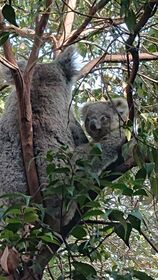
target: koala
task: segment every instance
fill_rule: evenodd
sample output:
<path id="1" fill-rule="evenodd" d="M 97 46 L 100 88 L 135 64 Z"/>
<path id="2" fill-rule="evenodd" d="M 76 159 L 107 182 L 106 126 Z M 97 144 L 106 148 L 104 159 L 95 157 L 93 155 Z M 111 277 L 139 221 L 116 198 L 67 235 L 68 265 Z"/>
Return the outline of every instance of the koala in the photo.
<path id="1" fill-rule="evenodd" d="M 75 118 L 73 112 L 69 107 L 72 96 L 72 87 L 78 72 L 76 62 L 76 51 L 71 45 L 53 61 L 49 63 L 41 64 L 36 64 L 31 84 L 31 96 L 33 127 L 33 140 L 35 160 L 41 189 L 47 187 L 47 183 L 46 166 L 44 158 L 48 150 L 56 151 L 61 145 L 66 145 L 73 149 L 78 145 L 88 142 L 87 138 L 84 133 L 81 127 Z M 27 185 L 22 156 L 18 118 L 18 102 L 16 93 L 14 90 L 9 97 L 3 114 L 0 120 L 0 195 L 10 192 L 18 192 L 27 193 Z M 51 203 L 52 213 L 52 225 L 54 231 L 60 231 L 60 225 L 67 225 L 71 219 L 76 208 L 73 205 L 68 213 L 64 208 L 61 215 L 61 198 L 57 195 L 53 195 L 49 202 L 49 207 Z M 9 70 L 2 66 L 1 72 L 8 83 L 13 83 L 12 77 Z M 25 66 L 25 62 L 20 62 L 19 67 L 23 73 Z"/>
<path id="2" fill-rule="evenodd" d="M 98 102 L 88 103 L 83 107 L 82 112 L 82 118 L 84 122 L 85 128 L 87 132 L 92 138 L 95 142 L 99 142 L 103 139 L 111 137 L 109 136 L 118 131 L 121 133 L 123 123 L 127 120 L 128 114 L 128 108 L 127 101 L 123 98 L 115 98 L 117 99 L 112 99 L 112 101 L 102 102 Z"/>
<path id="3" fill-rule="evenodd" d="M 128 114 L 128 108 L 127 101 L 122 98 L 111 99 L 113 101 L 88 103 L 83 107 L 82 112 L 82 117 L 86 131 L 92 139 L 94 144 L 99 143 L 102 151 L 101 156 L 96 155 L 95 152 L 92 152 L 92 146 L 89 144 L 84 144 L 79 147 L 75 148 L 75 153 L 74 160 L 81 158 L 88 159 L 92 164 L 92 171 L 93 171 L 100 175 L 102 171 L 110 167 L 115 162 L 118 160 L 119 151 L 125 141 L 125 135 L 123 129 L 123 123 L 127 120 Z"/>

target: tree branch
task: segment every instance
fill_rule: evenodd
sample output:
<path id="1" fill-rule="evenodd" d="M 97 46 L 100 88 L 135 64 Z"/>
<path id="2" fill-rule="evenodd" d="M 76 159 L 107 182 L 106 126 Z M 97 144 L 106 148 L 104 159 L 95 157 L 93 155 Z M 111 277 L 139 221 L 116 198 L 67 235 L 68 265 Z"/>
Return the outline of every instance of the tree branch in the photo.
<path id="1" fill-rule="evenodd" d="M 59 45 L 62 45 L 64 42 L 69 36 L 72 30 L 72 26 L 74 21 L 75 14 L 75 10 L 74 12 L 76 5 L 76 0 L 69 0 L 67 6 L 68 7 L 65 19 L 64 21 L 63 32 L 59 40 Z"/>
<path id="2" fill-rule="evenodd" d="M 91 21 L 93 17 L 96 13 L 97 12 L 103 8 L 109 1 L 110 0 L 100 0 L 100 2 L 97 2 L 99 3 L 95 5 L 90 8 L 89 14 L 82 24 L 80 26 L 67 41 L 65 45 L 65 46 L 71 44 L 77 39 L 84 29 L 86 29 L 87 26 Z"/>
<path id="3" fill-rule="evenodd" d="M 32 68 L 36 62 L 38 58 L 39 51 L 42 43 L 42 37 L 45 29 L 48 22 L 49 16 L 51 9 L 52 1 L 54 0 L 47 0 L 46 2 L 46 6 L 45 10 L 42 15 L 40 21 L 37 23 L 35 31 L 34 41 L 32 49 L 30 56 L 28 60 L 28 63 L 26 67 L 26 72 L 30 72 L 32 69 Z M 26 78 L 31 78 L 31 73 L 29 77 Z"/>
<path id="4" fill-rule="evenodd" d="M 127 56 L 122 54 L 106 54 L 102 56 L 100 56 L 94 59 L 89 62 L 80 70 L 79 79 L 83 77 L 92 71 L 94 67 L 98 66 L 99 63 L 123 63 L 127 62 Z M 143 53 L 139 54 L 139 61 L 145 61 L 158 60 L 158 52 L 154 52 L 153 54 L 145 53 Z M 133 59 L 132 55 L 129 54 L 128 59 L 128 61 L 132 61 Z"/>
<path id="5" fill-rule="evenodd" d="M 129 51 L 131 53 L 133 62 L 131 73 L 130 70 L 128 58 L 129 53 L 128 55 L 127 53 L 128 68 L 128 72 L 129 76 L 127 85 L 125 90 L 127 95 L 127 99 L 129 110 L 129 119 L 133 124 L 134 118 L 134 109 L 133 94 L 132 96 L 133 90 L 133 85 L 139 69 L 139 59 L 138 48 L 133 47 L 133 48 L 131 47 Z"/>
<path id="6" fill-rule="evenodd" d="M 10 68 L 15 84 L 19 107 L 19 120 L 20 134 L 23 160 L 24 164 L 26 177 L 28 188 L 28 190 L 34 201 L 41 202 L 41 195 L 39 191 L 39 186 L 37 173 L 35 163 L 33 159 L 34 158 L 33 147 L 32 123 L 31 116 L 32 118 L 31 111 L 30 99 L 28 99 L 27 88 L 22 75 L 16 63 L 14 55 L 12 51 L 12 47 L 8 39 L 3 46 L 5 56 L 8 61 L 1 59 L 1 62 L 5 65 Z M 1 14 L 0 29 L 4 30 L 3 29 L 4 24 L 3 22 L 3 18 Z"/>
<path id="7" fill-rule="evenodd" d="M 24 159 L 25 167 L 27 175 L 29 190 L 30 195 L 34 198 L 35 202 L 42 202 L 42 197 L 40 191 L 38 177 L 34 158 L 33 143 L 33 139 L 32 116 L 32 111 L 30 99 L 30 90 L 31 80 L 33 73 L 33 67 L 38 57 L 40 47 L 42 42 L 41 38 L 46 27 L 48 20 L 52 2 L 52 0 L 46 0 L 46 6 L 45 11 L 41 17 L 40 21 L 37 24 L 35 34 L 34 41 L 32 49 L 24 74 L 24 83 L 25 85 L 23 97 L 20 103 L 20 108 L 22 112 L 22 115 L 20 123 L 21 125 L 21 137 Z"/>
<path id="8" fill-rule="evenodd" d="M 128 56 L 129 52 L 132 56 L 133 62 L 132 70 L 130 72 L 129 63 L 128 64 L 128 73 L 129 71 L 128 78 L 128 83 L 126 88 L 127 100 L 129 108 L 129 118 L 133 124 L 134 116 L 134 109 L 133 94 L 132 96 L 133 90 L 133 86 L 139 67 L 139 56 L 138 51 L 139 51 L 138 47 L 134 47 L 133 44 L 136 37 L 147 22 L 152 15 L 156 12 L 157 4 L 158 6 L 157 1 L 151 1 L 147 4 L 145 4 L 144 11 L 144 12 L 139 21 L 134 28 L 133 33 L 130 34 L 126 42 L 127 59 L 128 61 Z"/>

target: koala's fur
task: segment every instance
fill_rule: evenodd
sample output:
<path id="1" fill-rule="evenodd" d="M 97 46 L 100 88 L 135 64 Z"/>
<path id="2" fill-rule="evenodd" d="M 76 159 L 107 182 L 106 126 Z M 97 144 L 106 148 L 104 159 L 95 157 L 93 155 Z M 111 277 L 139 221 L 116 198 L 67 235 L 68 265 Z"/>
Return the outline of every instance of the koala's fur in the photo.
<path id="1" fill-rule="evenodd" d="M 77 159 L 82 158 L 88 158 L 92 163 L 92 168 L 98 175 L 109 166 L 118 159 L 118 152 L 122 146 L 125 141 L 125 135 L 122 127 L 123 123 L 127 120 L 128 114 L 128 105 L 126 100 L 122 98 L 111 99 L 113 101 L 87 103 L 82 110 L 82 118 L 84 122 L 85 128 L 87 132 L 93 139 L 93 143 L 97 143 L 99 142 L 101 146 L 102 152 L 101 156 L 99 157 L 91 152 L 92 146 L 88 144 L 84 144 L 76 148 L 75 154 Z"/>
<path id="2" fill-rule="evenodd" d="M 72 112 L 69 108 L 70 101 L 72 97 L 71 92 L 74 79 L 77 73 L 75 62 L 75 49 L 72 47 L 68 47 L 64 52 L 59 55 L 55 61 L 45 64 L 36 64 L 31 85 L 31 98 L 33 117 L 33 132 L 34 150 L 40 185 L 41 188 L 45 187 L 47 180 L 46 181 L 45 163 L 44 158 L 48 150 L 52 149 L 53 151 L 63 144 L 67 145 L 73 149 L 78 145 L 87 142 L 87 139 L 82 129 L 76 120 Z M 27 187 L 21 152 L 21 148 L 19 132 L 18 115 L 18 103 L 15 91 L 9 96 L 6 106 L 5 111 L 0 120 L 0 196 L 8 192 L 27 192 Z M 54 196 L 51 200 L 54 218 L 54 230 L 59 231 L 59 226 L 60 220 L 59 216 L 60 208 L 60 197 Z M 10 83 L 12 83 L 12 79 L 9 70 L 5 68 L 1 68 L 6 80 Z M 68 223 L 71 218 L 71 214 L 63 213 L 63 225 Z M 23 72 L 24 63 L 20 63 L 20 67 Z"/>
<path id="3" fill-rule="evenodd" d="M 84 122 L 85 128 L 87 132 L 92 138 L 95 142 L 100 142 L 101 139 L 109 138 L 112 134 L 119 130 L 121 133 L 123 123 L 127 120 L 128 114 L 128 108 L 127 101 L 123 98 L 116 98 L 106 102 L 98 102 L 88 103 L 83 107 L 82 112 L 82 117 Z"/>

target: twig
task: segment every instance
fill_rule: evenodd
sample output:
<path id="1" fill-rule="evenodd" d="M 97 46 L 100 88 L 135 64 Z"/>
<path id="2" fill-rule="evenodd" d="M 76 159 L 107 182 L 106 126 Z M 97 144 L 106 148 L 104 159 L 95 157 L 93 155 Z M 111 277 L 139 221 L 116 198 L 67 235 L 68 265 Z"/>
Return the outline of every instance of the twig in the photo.
<path id="1" fill-rule="evenodd" d="M 139 59 L 138 48 L 132 47 L 131 47 L 129 51 L 131 53 L 133 62 L 131 73 L 130 70 L 128 57 L 129 55 L 127 52 L 127 58 L 128 64 L 127 62 L 128 68 L 128 77 L 129 75 L 128 82 L 126 88 L 127 99 L 129 110 L 129 119 L 133 124 L 134 118 L 134 109 L 133 94 L 132 96 L 133 90 L 133 85 L 139 69 Z M 127 51 L 128 53 L 128 50 Z"/>
<path id="2" fill-rule="evenodd" d="M 32 49 L 30 56 L 28 60 L 28 63 L 26 67 L 26 72 L 30 72 L 36 61 L 37 61 L 39 52 L 42 42 L 42 37 L 48 21 L 50 12 L 51 10 L 51 5 L 53 0 L 47 0 L 46 2 L 46 6 L 45 10 L 42 15 L 40 21 L 37 23 L 35 32 L 34 41 Z M 31 77 L 31 73 L 29 77 L 30 79 Z"/>
<path id="3" fill-rule="evenodd" d="M 100 63 L 109 63 L 107 62 L 114 63 L 123 63 L 127 62 L 127 57 L 123 54 L 106 54 L 106 56 L 100 56 L 94 59 L 89 62 L 80 70 L 79 79 L 83 77 L 87 74 L 91 72 L 92 69 Z M 158 52 L 154 52 L 153 54 L 145 53 L 143 53 L 139 54 L 139 61 L 145 61 L 158 60 Z M 133 60 L 132 55 L 129 55 L 128 58 L 129 61 L 131 61 Z"/>
<path id="4" fill-rule="evenodd" d="M 74 21 L 75 13 L 74 11 L 76 6 L 76 0 L 69 0 L 67 5 L 68 7 L 64 22 L 63 26 L 64 24 L 63 32 L 59 40 L 59 45 L 62 45 L 66 39 L 67 39 L 70 34 L 72 30 L 72 26 Z"/>
<path id="5" fill-rule="evenodd" d="M 110 0 L 100 0 L 100 2 L 97 2 L 99 3 L 95 5 L 90 8 L 89 14 L 82 24 L 80 26 L 67 41 L 65 46 L 73 43 L 78 37 L 91 21 L 93 17 L 96 13 L 97 12 L 103 8 L 109 1 Z"/>
<path id="6" fill-rule="evenodd" d="M 138 47 L 133 47 L 133 43 L 136 37 L 147 22 L 150 17 L 156 12 L 157 5 L 158 5 L 157 1 L 149 1 L 148 5 L 147 3 L 146 5 L 145 3 L 144 12 L 140 19 L 134 28 L 133 32 L 130 34 L 126 42 L 127 60 L 128 62 L 128 58 L 129 52 L 132 56 L 133 62 L 131 73 L 129 68 L 129 74 L 128 83 L 126 88 L 128 107 L 129 105 L 129 118 L 133 124 L 134 116 L 134 109 L 133 94 L 132 96 L 133 90 L 133 86 L 139 67 L 139 60 Z M 128 63 L 128 68 L 129 66 L 129 61 Z"/>
<path id="7" fill-rule="evenodd" d="M 145 234 L 141 229 L 140 232 L 140 233 L 144 238 L 156 252 L 157 253 L 158 253 L 158 249 L 151 241 Z"/>

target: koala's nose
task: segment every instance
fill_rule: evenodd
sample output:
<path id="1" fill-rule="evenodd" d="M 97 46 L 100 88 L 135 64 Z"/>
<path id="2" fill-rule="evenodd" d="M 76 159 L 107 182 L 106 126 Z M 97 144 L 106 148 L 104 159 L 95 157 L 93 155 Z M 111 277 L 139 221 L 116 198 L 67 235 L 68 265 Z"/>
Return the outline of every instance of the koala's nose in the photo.
<path id="1" fill-rule="evenodd" d="M 95 120 L 92 120 L 90 124 L 90 129 L 93 131 L 100 130 L 101 129 L 101 125 Z"/>

